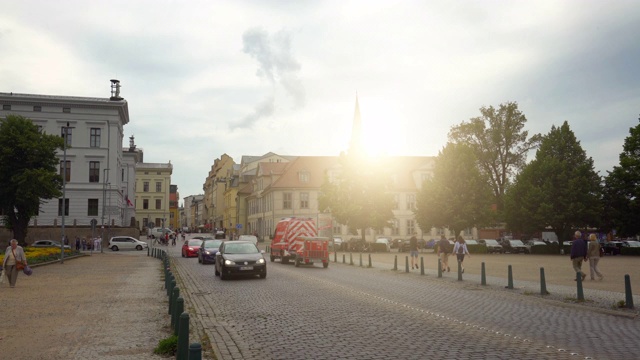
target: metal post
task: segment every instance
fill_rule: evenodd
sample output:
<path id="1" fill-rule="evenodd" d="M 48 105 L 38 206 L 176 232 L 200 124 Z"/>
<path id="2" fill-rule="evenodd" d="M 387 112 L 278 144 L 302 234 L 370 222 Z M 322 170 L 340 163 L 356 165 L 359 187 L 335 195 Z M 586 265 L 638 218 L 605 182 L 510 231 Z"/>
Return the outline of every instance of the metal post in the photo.
<path id="1" fill-rule="evenodd" d="M 371 268 L 372 268 L 372 263 L 371 254 L 368 254 L 368 267 Z"/>
<path id="2" fill-rule="evenodd" d="M 544 268 L 542 267 L 540 267 L 540 277 L 541 291 L 541 295 L 548 295 L 549 293 L 546 288 L 546 282 Z"/>
<path id="3" fill-rule="evenodd" d="M 361 267 L 363 266 L 362 253 L 360 253 L 359 256 L 359 266 Z"/>
<path id="4" fill-rule="evenodd" d="M 420 259 L 420 263 L 421 275 L 425 275 L 424 266 L 424 257 L 421 257 Z"/>
<path id="5" fill-rule="evenodd" d="M 180 336 L 180 326 L 180 322 L 179 320 L 184 311 L 184 300 L 182 297 L 178 297 L 175 302 L 175 306 L 174 307 L 175 313 L 174 334 Z"/>
<path id="6" fill-rule="evenodd" d="M 512 266 L 513 265 L 508 265 L 508 284 L 506 288 L 511 289 L 513 289 L 514 288 L 513 283 Z"/>
<path id="7" fill-rule="evenodd" d="M 632 291 L 631 285 L 630 276 L 631 275 L 627 274 L 625 276 L 625 295 L 626 299 L 625 302 L 625 306 L 630 309 L 634 309 L 634 305 Z"/>
<path id="8" fill-rule="evenodd" d="M 442 262 L 440 258 L 438 260 L 438 278 L 441 278 L 442 276 Z"/>
<path id="9" fill-rule="evenodd" d="M 187 360 L 188 353 L 189 335 L 189 316 L 187 312 L 180 314 L 179 322 L 180 334 L 178 334 L 178 339 L 176 359 L 181 360 Z"/>
<path id="10" fill-rule="evenodd" d="M 582 273 L 580 272 L 576 272 L 577 292 L 577 300 L 580 301 L 584 301 L 584 296 L 582 280 Z"/>
<path id="11" fill-rule="evenodd" d="M 458 281 L 462 281 L 463 280 L 462 275 L 462 262 L 458 260 L 457 262 L 458 264 Z"/>
<path id="12" fill-rule="evenodd" d="M 405 272 L 408 273 L 409 273 L 409 261 L 408 256 L 405 256 Z"/>
<path id="13" fill-rule="evenodd" d="M 200 343 L 191 343 L 189 346 L 189 350 L 188 359 L 191 360 L 201 360 L 202 358 L 202 347 Z"/>
<path id="14" fill-rule="evenodd" d="M 481 285 L 487 285 L 486 281 L 486 277 L 485 262 L 482 262 L 481 265 Z"/>
<path id="15" fill-rule="evenodd" d="M 65 213 L 67 208 L 66 205 L 66 177 L 67 169 L 66 158 L 67 140 L 68 136 L 69 122 L 67 122 L 66 126 L 63 127 L 63 142 L 64 140 L 63 149 L 63 174 L 62 178 L 63 182 L 63 193 L 61 215 L 61 231 L 62 235 L 61 246 L 61 259 L 60 264 L 64 264 L 64 251 L 65 229 Z"/>

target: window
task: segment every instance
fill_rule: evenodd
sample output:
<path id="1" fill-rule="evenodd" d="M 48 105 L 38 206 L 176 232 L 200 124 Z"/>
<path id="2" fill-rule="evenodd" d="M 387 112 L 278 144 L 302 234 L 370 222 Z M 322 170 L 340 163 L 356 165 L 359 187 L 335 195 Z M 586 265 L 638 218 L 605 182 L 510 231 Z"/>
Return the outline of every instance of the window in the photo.
<path id="1" fill-rule="evenodd" d="M 443 228 L 438 228 L 437 231 L 437 235 L 440 236 L 445 235 L 445 229 Z"/>
<path id="2" fill-rule="evenodd" d="M 125 169 L 121 169 L 121 181 L 124 182 L 125 180 Z"/>
<path id="3" fill-rule="evenodd" d="M 302 171 L 300 172 L 299 173 L 299 181 L 303 183 L 305 183 L 309 182 L 309 178 L 310 176 L 308 171 Z"/>
<path id="4" fill-rule="evenodd" d="M 11 105 L 5 105 L 7 104 L 3 105 L 3 110 L 11 110 Z"/>
<path id="5" fill-rule="evenodd" d="M 88 208 L 87 215 L 90 216 L 98 216 L 98 211 L 99 203 L 98 199 L 88 199 Z"/>
<path id="6" fill-rule="evenodd" d="M 399 225 L 399 221 L 396 219 L 394 219 L 393 221 L 392 219 L 391 235 L 399 235 L 400 233 Z"/>
<path id="7" fill-rule="evenodd" d="M 147 199 L 143 199 L 143 209 L 149 209 L 149 200 Z"/>
<path id="8" fill-rule="evenodd" d="M 64 215 L 67 216 L 69 215 L 69 200 L 71 199 L 65 199 L 64 210 Z M 58 209 L 58 216 L 62 216 L 63 200 L 64 199 L 57 199 L 59 200 Z"/>
<path id="9" fill-rule="evenodd" d="M 72 144 L 72 131 L 73 129 L 69 127 L 62 127 L 61 130 L 61 136 L 64 140 L 65 134 L 65 128 L 67 132 L 66 139 L 66 144 L 67 146 L 71 146 Z"/>
<path id="10" fill-rule="evenodd" d="M 416 208 L 415 204 L 416 200 L 416 195 L 414 194 L 407 194 L 407 209 L 410 210 L 415 210 Z"/>
<path id="11" fill-rule="evenodd" d="M 159 199 L 156 199 L 155 204 L 155 208 L 157 209 L 161 209 L 161 201 L 163 200 Z"/>
<path id="12" fill-rule="evenodd" d="M 292 207 L 292 194 L 290 193 L 283 193 L 283 209 L 291 209 Z"/>
<path id="13" fill-rule="evenodd" d="M 33 111 L 36 112 L 41 112 L 42 110 L 41 106 L 33 106 Z"/>
<path id="14" fill-rule="evenodd" d="M 160 182 L 156 182 L 156 192 L 162 192 L 162 183 Z"/>
<path id="15" fill-rule="evenodd" d="M 308 209 L 309 207 L 309 193 L 301 193 L 300 196 L 300 208 L 303 209 Z"/>
<path id="16" fill-rule="evenodd" d="M 65 181 L 68 182 L 70 181 L 70 176 L 71 172 L 70 161 L 66 161 L 66 174 L 65 171 L 65 163 L 64 161 L 60 161 L 60 175 L 65 177 Z"/>
<path id="17" fill-rule="evenodd" d="M 149 192 L 149 182 L 144 182 L 143 185 L 143 192 Z"/>
<path id="18" fill-rule="evenodd" d="M 100 168 L 100 162 L 96 161 L 90 161 L 89 164 L 89 182 L 92 183 L 97 183 L 101 180 L 99 180 Z"/>
<path id="19" fill-rule="evenodd" d="M 90 147 L 100 147 L 101 129 L 99 128 L 91 128 L 90 131 Z"/>
<path id="20" fill-rule="evenodd" d="M 63 107 L 63 113 L 70 113 L 70 107 Z"/>
<path id="21" fill-rule="evenodd" d="M 399 198 L 398 194 L 394 194 L 393 197 L 393 209 L 396 210 L 399 208 Z"/>
<path id="22" fill-rule="evenodd" d="M 415 231 L 415 221 L 413 220 L 407 220 L 407 235 L 410 235 L 414 233 Z"/>

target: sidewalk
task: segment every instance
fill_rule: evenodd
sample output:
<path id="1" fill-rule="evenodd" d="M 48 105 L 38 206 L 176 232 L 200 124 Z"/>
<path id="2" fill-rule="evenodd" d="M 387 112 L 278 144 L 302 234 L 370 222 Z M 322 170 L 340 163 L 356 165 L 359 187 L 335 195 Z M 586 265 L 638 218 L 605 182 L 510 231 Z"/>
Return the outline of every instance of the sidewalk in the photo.
<path id="1" fill-rule="evenodd" d="M 103 359 L 114 360 L 137 359 L 165 359 L 152 353 L 159 341 L 169 336 L 169 319 L 166 293 L 163 289 L 161 262 L 157 259 L 147 256 L 147 251 L 127 251 L 113 252 L 105 250 L 103 254 L 94 252 L 91 256 L 68 259 L 62 264 L 57 263 L 33 268 L 33 275 L 28 277 L 20 273 L 15 288 L 11 289 L 6 281 L 0 285 L 0 302 L 3 308 L 3 324 L 0 328 L 0 347 L 3 359 Z"/>

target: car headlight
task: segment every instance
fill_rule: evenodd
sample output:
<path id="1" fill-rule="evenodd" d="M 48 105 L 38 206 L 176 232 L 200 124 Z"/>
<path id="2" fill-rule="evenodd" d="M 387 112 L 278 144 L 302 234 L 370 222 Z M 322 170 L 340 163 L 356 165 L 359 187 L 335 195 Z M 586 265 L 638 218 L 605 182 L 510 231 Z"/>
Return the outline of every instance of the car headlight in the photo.
<path id="1" fill-rule="evenodd" d="M 224 261 L 225 265 L 235 265 L 235 262 L 231 260 L 226 260 Z"/>
<path id="2" fill-rule="evenodd" d="M 208 251 L 203 252 L 207 255 L 208 255 L 212 254 Z"/>
<path id="3" fill-rule="evenodd" d="M 265 262 L 266 261 L 262 258 L 256 261 L 258 262 L 255 263 L 260 264 L 264 264 Z"/>

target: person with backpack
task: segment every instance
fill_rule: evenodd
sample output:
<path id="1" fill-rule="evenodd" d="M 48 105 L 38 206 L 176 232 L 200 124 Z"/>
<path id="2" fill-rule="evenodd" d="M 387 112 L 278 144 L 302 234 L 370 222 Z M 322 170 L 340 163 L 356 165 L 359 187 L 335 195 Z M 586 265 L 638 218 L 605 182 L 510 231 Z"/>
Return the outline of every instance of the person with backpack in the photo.
<path id="1" fill-rule="evenodd" d="M 410 239 L 410 247 L 411 265 L 411 269 L 419 269 L 418 262 L 418 245 L 417 240 L 416 233 L 413 233 L 413 235 Z"/>
<path id="2" fill-rule="evenodd" d="M 457 259 L 461 266 L 461 270 L 463 274 L 464 272 L 464 268 L 462 265 L 463 262 L 466 254 L 470 256 L 466 243 L 464 239 L 461 235 L 459 235 L 457 241 L 454 246 L 453 253 L 456 254 Z"/>
<path id="3" fill-rule="evenodd" d="M 450 252 L 451 252 L 450 248 L 450 244 L 449 242 L 443 234 L 438 242 L 438 255 L 441 260 L 441 263 L 442 271 L 445 271 L 450 272 L 450 268 L 448 264 L 448 257 Z"/>

